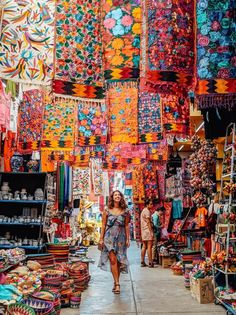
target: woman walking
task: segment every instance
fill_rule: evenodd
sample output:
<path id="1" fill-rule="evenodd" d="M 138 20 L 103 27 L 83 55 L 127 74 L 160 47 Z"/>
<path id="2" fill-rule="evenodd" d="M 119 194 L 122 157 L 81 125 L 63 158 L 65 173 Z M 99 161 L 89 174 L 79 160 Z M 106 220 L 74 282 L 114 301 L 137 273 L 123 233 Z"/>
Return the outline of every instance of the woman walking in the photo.
<path id="1" fill-rule="evenodd" d="M 99 263 L 99 267 L 103 270 L 107 271 L 109 266 L 114 280 L 114 286 L 112 290 L 115 294 L 120 294 L 120 282 L 119 284 L 120 273 L 128 273 L 128 268 L 127 249 L 130 245 L 130 232 L 129 228 L 130 216 L 123 195 L 120 191 L 116 190 L 110 195 L 108 203 L 108 209 L 103 211 L 102 222 L 101 234 L 99 244 L 102 249 Z"/>

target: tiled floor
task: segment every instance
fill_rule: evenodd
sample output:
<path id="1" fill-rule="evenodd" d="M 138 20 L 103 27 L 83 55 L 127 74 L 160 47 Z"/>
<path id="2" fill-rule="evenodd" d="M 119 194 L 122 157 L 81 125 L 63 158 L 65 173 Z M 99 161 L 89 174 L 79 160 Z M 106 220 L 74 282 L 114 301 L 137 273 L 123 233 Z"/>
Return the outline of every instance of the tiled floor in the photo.
<path id="1" fill-rule="evenodd" d="M 226 313 L 222 307 L 211 304 L 200 304 L 191 297 L 189 290 L 185 289 L 184 284 L 183 276 L 173 276 L 171 270 L 158 267 L 153 269 L 145 268 L 140 268 L 140 260 L 139 258 L 140 250 L 134 242 L 129 250 L 130 270 L 130 274 L 121 276 L 121 295 L 116 295 L 111 292 L 113 284 L 111 273 L 102 271 L 96 266 L 99 258 L 99 253 L 95 247 L 90 247 L 89 256 L 95 259 L 97 263 L 89 265 L 92 278 L 88 289 L 82 295 L 82 302 L 79 309 L 72 309 L 68 308 L 62 310 L 62 315 L 101 315 L 105 314 L 116 315 L 120 314 L 131 315 L 171 315 L 179 315 L 183 314 L 194 315 L 222 315 Z"/>

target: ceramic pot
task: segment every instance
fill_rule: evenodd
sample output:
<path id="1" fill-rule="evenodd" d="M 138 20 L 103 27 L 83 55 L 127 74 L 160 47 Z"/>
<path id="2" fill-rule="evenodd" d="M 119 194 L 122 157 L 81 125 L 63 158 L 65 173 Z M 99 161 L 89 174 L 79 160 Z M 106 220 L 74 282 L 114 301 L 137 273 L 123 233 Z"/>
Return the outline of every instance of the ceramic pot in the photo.
<path id="1" fill-rule="evenodd" d="M 21 154 L 16 152 L 12 157 L 10 162 L 11 166 L 13 172 L 20 172 L 20 170 L 23 165 L 23 158 Z"/>

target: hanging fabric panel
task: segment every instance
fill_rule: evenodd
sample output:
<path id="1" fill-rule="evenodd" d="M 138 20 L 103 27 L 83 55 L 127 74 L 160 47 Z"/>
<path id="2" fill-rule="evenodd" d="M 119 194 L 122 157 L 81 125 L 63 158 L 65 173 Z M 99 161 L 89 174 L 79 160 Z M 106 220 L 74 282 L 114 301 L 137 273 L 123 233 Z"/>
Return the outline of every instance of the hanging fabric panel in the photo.
<path id="1" fill-rule="evenodd" d="M 90 145 L 101 144 L 106 144 L 107 140 L 107 109 L 105 104 L 105 100 L 103 101 L 99 101 L 80 100 L 78 103 L 78 146 Z"/>
<path id="2" fill-rule="evenodd" d="M 53 148 L 61 148 L 59 149 L 68 148 L 74 148 L 75 128 L 77 108 L 77 102 L 71 99 L 62 97 L 56 97 L 52 99 L 47 96 L 45 101 L 46 101 L 44 116 L 43 128 L 42 147 Z"/>
<path id="3" fill-rule="evenodd" d="M 138 99 L 138 87 L 137 82 L 113 82 L 108 84 L 108 89 L 107 93 L 108 101 L 108 105 L 110 129 L 110 142 L 120 142 L 137 143 L 138 137 L 137 107 Z"/>
<path id="4" fill-rule="evenodd" d="M 171 0 L 164 1 L 162 0 L 142 0 L 142 24 L 141 47 L 141 70 L 140 74 L 141 80 L 141 91 L 167 93 L 175 94 L 181 92 L 185 93 L 187 88 L 191 87 L 194 70 L 194 37 L 193 28 L 194 6 L 194 1 L 184 0 L 177 1 Z"/>
<path id="5" fill-rule="evenodd" d="M 156 142 L 162 138 L 162 119 L 161 115 L 162 115 L 161 109 L 160 96 L 157 94 L 142 92 L 140 94 L 138 106 L 138 117 L 139 139 L 139 143 L 149 143 Z"/>
<path id="6" fill-rule="evenodd" d="M 224 108 L 231 109 L 236 107 L 236 66 L 235 57 L 236 53 L 235 49 L 236 45 L 236 40 L 235 36 L 236 32 L 236 24 L 235 15 L 236 5 L 235 0 L 219 1 L 201 0 L 197 0 L 197 74 L 197 78 L 198 82 L 196 91 L 199 108 L 203 109 L 210 108 Z"/>
<path id="7" fill-rule="evenodd" d="M 55 78 L 64 81 L 68 81 L 80 83 L 86 85 L 92 85 L 103 86 L 102 60 L 101 24 L 100 17 L 100 0 L 86 0 L 82 1 L 72 0 L 58 0 L 56 8 L 56 69 Z"/>
<path id="8" fill-rule="evenodd" d="M 22 152 L 26 153 L 30 153 L 34 150 L 38 150 L 40 146 L 40 142 L 42 135 L 43 112 L 44 106 L 44 92 L 41 90 L 36 89 L 32 90 L 26 91 L 23 94 L 23 100 L 20 104 L 19 108 L 18 125 L 18 149 Z"/>
<path id="9" fill-rule="evenodd" d="M 51 84 L 51 80 L 53 75 L 54 34 L 54 26 L 55 0 L 28 1 L 4 0 L 3 3 L 4 9 L 3 13 L 2 34 L 0 41 L 0 49 L 1 53 L 0 64 L 0 77 L 7 79 L 11 79 L 17 82 L 40 84 Z"/>
<path id="10" fill-rule="evenodd" d="M 122 80 L 138 78 L 139 74 L 140 49 L 141 13 L 140 2 L 135 0 L 127 1 L 103 0 L 102 5 L 103 13 L 102 11 L 103 36 L 104 58 L 104 63 L 105 79 L 110 80 Z"/>

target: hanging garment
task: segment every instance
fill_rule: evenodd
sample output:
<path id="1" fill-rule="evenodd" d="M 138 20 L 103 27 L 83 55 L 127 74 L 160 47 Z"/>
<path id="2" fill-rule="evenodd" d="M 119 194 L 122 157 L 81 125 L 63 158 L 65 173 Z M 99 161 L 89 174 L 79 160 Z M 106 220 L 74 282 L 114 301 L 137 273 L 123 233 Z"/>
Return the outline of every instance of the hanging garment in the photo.
<path id="1" fill-rule="evenodd" d="M 172 218 L 175 219 L 181 219 L 183 210 L 182 200 L 179 198 L 174 198 L 172 202 Z"/>
<path id="2" fill-rule="evenodd" d="M 206 208 L 202 207 L 201 207 L 197 209 L 195 214 L 195 218 L 196 217 L 198 221 L 198 225 L 201 229 L 201 227 L 206 227 L 206 218 L 208 214 L 208 212 Z"/>

